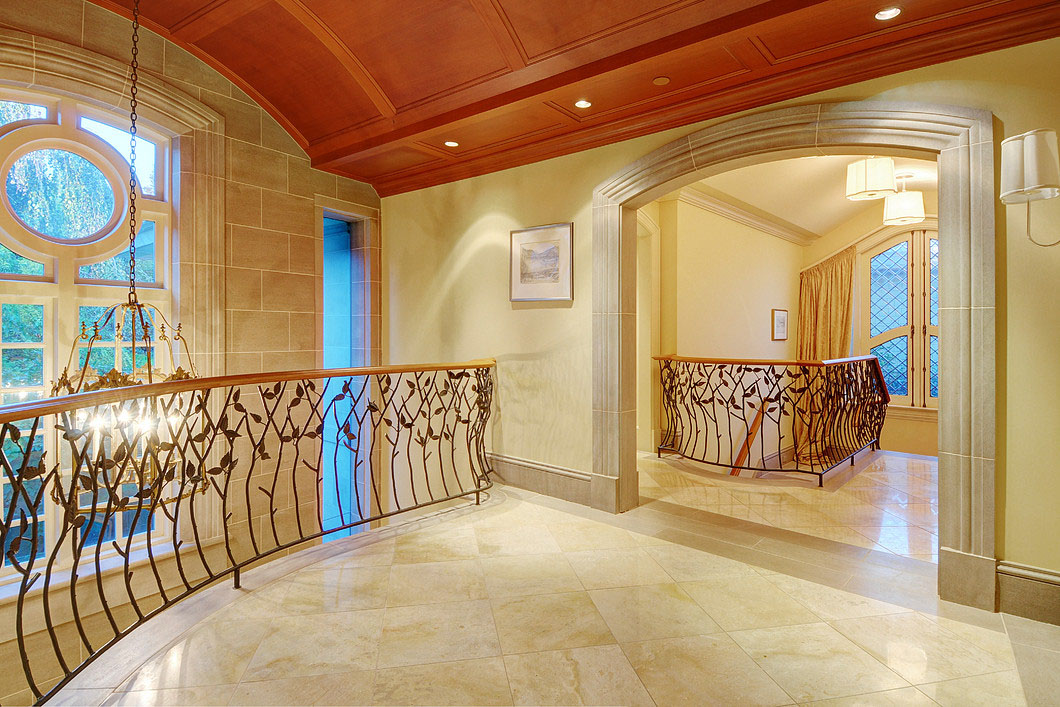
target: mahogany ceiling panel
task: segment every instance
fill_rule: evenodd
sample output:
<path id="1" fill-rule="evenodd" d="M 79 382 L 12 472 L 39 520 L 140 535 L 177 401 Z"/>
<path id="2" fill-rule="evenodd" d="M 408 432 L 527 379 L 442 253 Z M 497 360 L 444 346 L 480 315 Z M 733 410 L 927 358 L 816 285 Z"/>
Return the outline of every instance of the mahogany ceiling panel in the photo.
<path id="1" fill-rule="evenodd" d="M 202 38 L 195 44 L 258 90 L 311 142 L 335 131 L 382 117 L 357 82 L 335 55 L 320 47 L 315 35 L 292 16 L 271 1 L 234 22 Z"/>
<path id="2" fill-rule="evenodd" d="M 498 149 L 558 131 L 566 127 L 570 121 L 565 119 L 554 110 L 540 102 L 516 110 L 459 125 L 428 137 L 420 142 L 449 155 L 463 156 L 487 149 Z M 447 147 L 445 141 L 458 142 L 458 147 Z"/>
<path id="3" fill-rule="evenodd" d="M 397 173 L 414 168 L 420 168 L 442 161 L 439 157 L 411 147 L 398 147 L 380 154 L 363 159 L 344 162 L 342 166 L 343 170 L 362 179 L 372 180 L 389 173 Z"/>
<path id="4" fill-rule="evenodd" d="M 504 55 L 490 34 L 489 28 L 469 0 L 401 0 L 400 11 L 395 11 L 394 0 L 360 0 L 352 12 L 349 0 L 304 0 L 306 6 L 324 22 L 353 52 L 399 110 L 427 101 L 459 88 L 474 84 L 509 71 Z M 401 46 L 396 52 L 393 40 L 400 36 Z"/>

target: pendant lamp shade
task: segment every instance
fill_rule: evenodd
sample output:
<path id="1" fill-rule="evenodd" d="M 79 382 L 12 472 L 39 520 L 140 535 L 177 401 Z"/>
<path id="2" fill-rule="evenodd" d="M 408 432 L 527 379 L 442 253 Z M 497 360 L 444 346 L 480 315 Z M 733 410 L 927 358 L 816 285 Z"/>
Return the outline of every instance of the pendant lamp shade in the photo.
<path id="1" fill-rule="evenodd" d="M 891 157 L 873 157 L 852 163 L 847 167 L 847 178 L 846 197 L 851 200 L 866 200 L 879 199 L 897 192 L 894 173 L 894 163 Z"/>
<path id="2" fill-rule="evenodd" d="M 1001 201 L 1007 204 L 1022 203 L 1060 196 L 1060 158 L 1058 154 L 1057 133 L 1053 130 L 1039 129 L 1002 140 L 1002 158 Z"/>
<path id="3" fill-rule="evenodd" d="M 904 191 L 887 195 L 885 199 L 883 224 L 888 225 L 907 225 L 919 223 L 925 220 L 923 193 L 919 191 Z"/>

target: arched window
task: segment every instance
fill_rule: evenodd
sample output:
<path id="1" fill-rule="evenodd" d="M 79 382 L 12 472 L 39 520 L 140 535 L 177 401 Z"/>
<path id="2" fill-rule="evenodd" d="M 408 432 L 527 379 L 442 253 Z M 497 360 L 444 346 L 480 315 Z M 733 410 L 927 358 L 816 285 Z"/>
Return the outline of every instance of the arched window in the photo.
<path id="1" fill-rule="evenodd" d="M 129 284 L 128 226 L 130 137 L 125 114 L 107 112 L 77 99 L 0 87 L 0 393 L 4 405 L 46 396 L 63 367 L 83 364 L 88 349 L 76 351 L 81 360 L 67 361 L 83 322 L 89 327 L 105 307 L 125 299 Z M 173 215 L 170 142 L 166 136 L 139 124 L 136 151 L 138 181 L 136 275 L 138 298 L 169 317 L 173 309 L 171 239 Z M 130 373 L 134 362 L 133 342 L 111 325 L 103 334 L 106 340 L 93 346 L 91 366 L 103 374 L 113 368 Z M 147 526 L 119 516 L 106 528 L 88 522 L 83 529 L 91 542 L 147 534 Z M 56 510 L 48 506 L 33 510 L 31 524 L 43 523 L 46 541 L 40 552 L 50 551 L 52 539 L 48 519 Z M 4 513 L 12 497 L 4 477 Z M 45 452 L 45 443 L 32 453 Z M 84 499 L 87 508 L 94 500 Z"/>

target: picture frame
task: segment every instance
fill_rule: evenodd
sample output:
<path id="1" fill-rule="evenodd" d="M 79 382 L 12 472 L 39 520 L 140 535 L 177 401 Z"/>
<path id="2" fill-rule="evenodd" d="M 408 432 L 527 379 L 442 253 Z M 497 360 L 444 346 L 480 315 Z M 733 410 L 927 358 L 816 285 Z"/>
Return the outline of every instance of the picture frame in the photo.
<path id="1" fill-rule="evenodd" d="M 771 309 L 771 341 L 784 341 L 788 340 L 788 310 L 784 309 Z"/>
<path id="2" fill-rule="evenodd" d="M 510 302 L 556 301 L 573 301 L 573 222 L 543 225 L 510 231 L 509 296 Z"/>

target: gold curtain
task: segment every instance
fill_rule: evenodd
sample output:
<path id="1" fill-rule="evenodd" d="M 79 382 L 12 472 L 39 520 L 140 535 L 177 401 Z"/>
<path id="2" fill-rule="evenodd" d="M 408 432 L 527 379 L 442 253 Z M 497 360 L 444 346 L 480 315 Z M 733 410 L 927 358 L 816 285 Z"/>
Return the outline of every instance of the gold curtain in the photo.
<path id="1" fill-rule="evenodd" d="M 797 358 L 801 360 L 826 360 L 849 356 L 853 322 L 853 284 L 857 249 L 853 245 L 825 261 L 801 273 L 798 317 L 797 322 Z M 807 425 L 799 419 L 807 415 L 814 386 L 810 386 L 809 394 L 800 399 L 800 410 L 795 419 L 794 430 L 797 457 L 799 462 L 813 464 L 827 446 L 828 430 L 821 425 Z"/>

